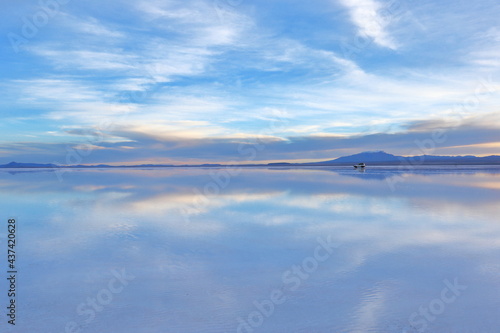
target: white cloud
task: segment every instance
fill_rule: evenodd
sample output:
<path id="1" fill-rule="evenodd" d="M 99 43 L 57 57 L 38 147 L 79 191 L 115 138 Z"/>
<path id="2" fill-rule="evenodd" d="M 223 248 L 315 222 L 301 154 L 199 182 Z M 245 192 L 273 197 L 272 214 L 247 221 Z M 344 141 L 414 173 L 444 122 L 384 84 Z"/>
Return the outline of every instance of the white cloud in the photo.
<path id="1" fill-rule="evenodd" d="M 79 33 L 96 36 L 101 38 L 104 37 L 116 39 L 117 38 L 123 38 L 124 36 L 121 32 L 107 26 L 95 18 L 91 17 L 87 18 L 83 18 L 65 13 L 60 13 L 63 21 L 63 25 L 65 25 L 69 28 Z"/>
<path id="2" fill-rule="evenodd" d="M 160 3 L 156 1 L 144 0 L 136 4 L 138 11 L 143 13 L 152 26 L 168 33 L 184 37 L 188 37 L 190 41 L 190 45 L 198 47 L 211 47 L 221 45 L 230 45 L 238 42 L 238 40 L 253 24 L 252 20 L 248 17 L 236 11 L 219 8 L 215 2 L 198 0 L 199 1 L 191 1 L 189 6 L 182 2 L 176 2 L 170 1 Z"/>
<path id="3" fill-rule="evenodd" d="M 126 55 L 118 50 L 94 51 L 89 49 L 71 50 L 64 49 L 61 45 L 61 48 L 55 47 L 42 47 L 32 48 L 33 53 L 46 58 L 52 60 L 56 68 L 70 68 L 75 71 L 90 70 L 96 70 L 109 72 L 114 71 L 130 70 L 134 68 L 133 64 L 136 62 L 136 56 L 132 55 Z"/>
<path id="4" fill-rule="evenodd" d="M 360 35 L 373 38 L 375 43 L 381 46 L 396 50 L 397 45 L 387 31 L 387 28 L 389 24 L 387 18 L 382 17 L 379 13 L 381 6 L 379 3 L 374 0 L 339 0 L 341 4 L 349 9 L 352 22 L 357 26 Z"/>
<path id="5" fill-rule="evenodd" d="M 263 38 L 258 40 L 254 48 L 259 56 L 263 61 L 255 62 L 259 69 L 268 71 L 285 70 L 289 68 L 307 68 L 312 71 L 322 72 L 324 76 L 351 73 L 362 73 L 362 71 L 354 61 L 340 57 L 332 51 L 328 51 L 307 46 L 300 42 L 295 40 L 284 38 Z"/>
<path id="6" fill-rule="evenodd" d="M 36 105 L 46 102 L 52 103 L 56 101 L 60 103 L 68 103 L 72 102 L 76 103 L 81 102 L 89 102 L 94 101 L 97 99 L 103 98 L 104 94 L 98 90 L 90 88 L 92 87 L 76 80 L 63 77 L 57 77 L 53 78 L 48 78 L 10 81 L 10 87 L 19 91 L 22 91 L 22 100 Z"/>

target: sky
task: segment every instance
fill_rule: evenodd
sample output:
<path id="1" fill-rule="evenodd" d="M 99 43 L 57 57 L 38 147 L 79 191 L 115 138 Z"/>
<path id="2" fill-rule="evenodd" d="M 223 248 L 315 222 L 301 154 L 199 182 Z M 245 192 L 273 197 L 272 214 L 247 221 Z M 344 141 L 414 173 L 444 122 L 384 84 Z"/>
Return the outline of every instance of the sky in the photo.
<path id="1" fill-rule="evenodd" d="M 186 0 L 90 1 L 58 0 L 3 2 L 0 24 L 3 40 L 0 47 L 0 113 L 0 163 L 25 162 L 66 164 L 209 163 L 234 163 L 325 160 L 360 152 L 380 150 L 399 155 L 500 155 L 500 3 L 495 0 L 464 1 L 366 0 Z"/>

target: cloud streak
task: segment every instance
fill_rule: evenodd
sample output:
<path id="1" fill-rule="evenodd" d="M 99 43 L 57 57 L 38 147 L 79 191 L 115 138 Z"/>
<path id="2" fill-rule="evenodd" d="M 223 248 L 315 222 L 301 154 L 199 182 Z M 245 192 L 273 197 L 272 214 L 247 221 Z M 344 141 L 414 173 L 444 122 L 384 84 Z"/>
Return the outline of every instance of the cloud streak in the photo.
<path id="1" fill-rule="evenodd" d="M 362 36 L 373 38 L 374 42 L 380 46 L 395 50 L 397 46 L 395 42 L 388 32 L 388 25 L 390 23 L 386 17 L 381 16 L 379 12 L 382 7 L 380 3 L 374 0 L 339 0 L 341 4 L 349 10 L 351 19 L 358 29 L 358 33 Z"/>

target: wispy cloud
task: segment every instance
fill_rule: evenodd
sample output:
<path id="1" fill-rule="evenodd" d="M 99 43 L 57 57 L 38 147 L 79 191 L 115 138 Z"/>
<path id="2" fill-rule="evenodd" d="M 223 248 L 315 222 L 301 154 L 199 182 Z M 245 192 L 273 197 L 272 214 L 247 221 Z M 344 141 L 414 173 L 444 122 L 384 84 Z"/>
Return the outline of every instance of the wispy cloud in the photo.
<path id="1" fill-rule="evenodd" d="M 32 48 L 33 53 L 46 58 L 53 62 L 54 67 L 63 69 L 70 68 L 76 72 L 80 71 L 95 70 L 113 72 L 134 69 L 133 65 L 136 60 L 135 55 L 125 55 L 119 50 L 96 51 L 90 50 L 69 50 L 59 49 L 52 47 L 41 47 L 39 48 Z"/>
<path id="2" fill-rule="evenodd" d="M 357 27 L 360 35 L 373 38 L 376 44 L 392 49 L 396 49 L 397 45 L 387 30 L 389 23 L 387 18 L 380 15 L 379 11 L 381 7 L 380 3 L 374 0 L 339 0 L 342 5 L 349 9 L 351 20 Z"/>
<path id="3" fill-rule="evenodd" d="M 67 13 L 60 13 L 61 24 L 67 28 L 71 29 L 78 33 L 83 37 L 86 35 L 101 38 L 120 39 L 124 37 L 124 34 L 119 31 L 111 25 L 104 24 L 104 23 L 93 17 L 81 17 Z"/>

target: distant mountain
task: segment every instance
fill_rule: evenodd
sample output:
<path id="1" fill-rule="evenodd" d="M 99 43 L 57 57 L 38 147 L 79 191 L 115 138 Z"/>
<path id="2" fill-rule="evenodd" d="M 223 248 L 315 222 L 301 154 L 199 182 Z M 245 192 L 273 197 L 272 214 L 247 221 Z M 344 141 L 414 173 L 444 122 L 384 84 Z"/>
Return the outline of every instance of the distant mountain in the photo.
<path id="1" fill-rule="evenodd" d="M 318 164 L 331 163 L 358 163 L 365 162 L 363 163 L 384 162 L 389 162 L 393 163 L 398 162 L 402 162 L 401 157 L 390 154 L 383 151 L 374 151 L 372 152 L 364 152 L 348 156 L 341 157 L 334 160 L 326 161 L 322 162 L 318 162 Z"/>
<path id="2" fill-rule="evenodd" d="M 369 151 L 347 156 L 340 157 L 336 159 L 318 162 L 306 163 L 299 163 L 279 162 L 264 164 L 257 163 L 253 164 L 233 165 L 240 167 L 263 166 L 276 167 L 283 166 L 307 166 L 342 165 L 351 165 L 361 163 L 365 163 L 369 165 L 433 165 L 443 165 L 457 164 L 470 165 L 493 164 L 500 165 L 500 156 L 494 155 L 483 157 L 478 157 L 470 155 L 464 156 L 446 156 L 424 155 L 408 157 L 399 156 L 387 153 L 383 151 Z M 74 165 L 64 166 L 52 164 L 22 163 L 12 162 L 4 165 L 0 165 L 0 168 L 130 168 L 153 167 L 223 167 L 232 165 L 214 164 L 188 165 L 172 165 L 150 164 L 119 166 L 112 166 L 103 164 L 97 165 Z"/>
<path id="3" fill-rule="evenodd" d="M 1 165 L 0 164 L 0 168 L 76 168 L 74 169 L 81 168 L 123 168 L 130 167 L 134 168 L 145 167 L 173 167 L 174 165 L 145 164 L 137 165 L 114 166 L 105 164 L 93 165 L 63 165 L 49 164 L 27 163 L 23 163 L 11 162 L 7 164 Z M 215 166 L 217 165 L 212 165 Z"/>
<path id="4" fill-rule="evenodd" d="M 59 167 L 59 166 L 52 164 L 48 164 L 28 163 L 23 163 L 11 162 L 9 163 L 4 165 L 0 165 L 0 168 L 55 168 Z"/>
<path id="5" fill-rule="evenodd" d="M 500 164 L 500 156 L 494 155 L 482 157 L 478 157 L 470 155 L 462 156 L 447 156 L 425 155 L 420 156 L 406 157 L 401 157 L 401 161 L 404 161 L 408 163 L 415 164 L 467 164 L 471 165 L 476 164 Z"/>
<path id="6" fill-rule="evenodd" d="M 370 151 L 342 157 L 333 160 L 311 163 L 307 164 L 322 165 L 326 165 L 337 164 L 335 165 L 364 163 L 371 164 L 387 164 L 391 165 L 408 164 L 500 164 L 500 156 L 495 155 L 483 157 L 478 157 L 470 155 L 464 156 L 446 156 L 424 155 L 408 157 L 398 156 L 381 151 Z"/>

